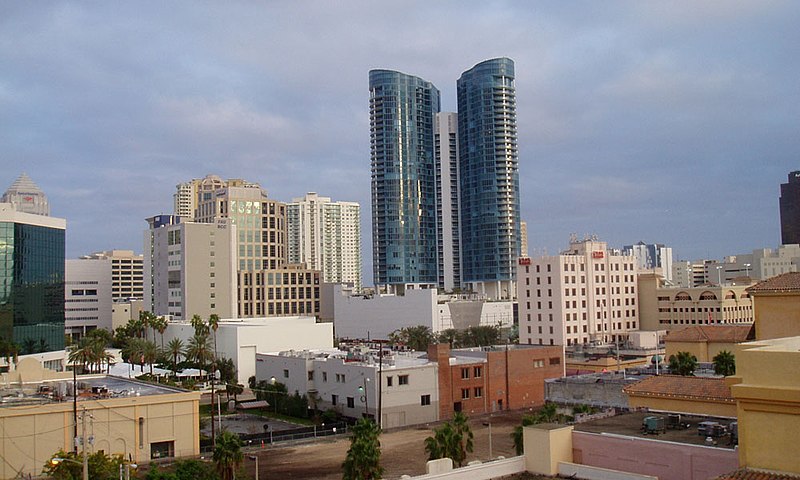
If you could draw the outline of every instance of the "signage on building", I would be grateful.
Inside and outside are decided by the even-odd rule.
[[[604,252],[602,251],[596,251],[592,252],[592,258],[595,259],[603,259],[604,257]]]
[[[523,257],[519,258],[519,265],[531,265],[531,259],[528,257]]]

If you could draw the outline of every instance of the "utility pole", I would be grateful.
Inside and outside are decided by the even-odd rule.
[[[82,476],[83,480],[89,480],[88,471],[88,465],[86,425],[86,419],[87,415],[86,411],[86,407],[84,405],[83,412],[81,417],[82,423],[82,437],[83,465],[83,469]]]
[[[78,427],[77,400],[78,396],[77,381],[76,366],[73,361],[73,418],[74,422],[73,429],[73,443],[74,445],[73,450],[77,455],[78,448],[77,444],[78,432]]]
[[[211,399],[210,406],[211,416],[212,444],[215,448],[216,444],[215,430],[214,409],[215,411],[214,396],[215,391],[214,388],[215,378],[211,378]],[[208,375],[210,378],[211,376],[209,373]]]

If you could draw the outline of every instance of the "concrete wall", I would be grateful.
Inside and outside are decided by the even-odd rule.
[[[334,315],[335,335],[339,338],[356,338],[387,339],[390,333],[400,328],[421,325],[426,326],[434,330],[436,326],[434,320],[437,314],[437,293],[435,289],[407,290],[404,295],[379,295],[369,298],[361,296],[341,296],[339,286],[335,286],[334,301]]]
[[[689,400],[676,398],[663,398],[629,395],[629,404],[631,408],[641,408],[645,407],[651,410],[658,411],[676,412],[719,417],[736,418],[737,414],[736,405],[733,401],[726,402],[714,401]]]
[[[67,333],[77,334],[80,338],[89,330],[96,328],[112,330],[112,272],[110,259],[67,259],[65,265],[65,328]]]
[[[677,443],[615,435],[597,434],[585,432],[574,432],[572,436],[573,448],[573,462],[581,464],[615,470],[655,476],[662,480],[704,480],[734,471],[739,467],[738,454],[735,450]]]
[[[757,340],[791,337],[800,335],[800,294],[794,293],[779,294],[757,293],[753,295],[756,336]]]
[[[503,477],[520,473],[525,471],[524,457],[519,456],[507,459],[495,460],[490,462],[467,466],[446,471],[440,471],[436,473],[431,473],[410,478],[416,480],[459,480],[467,478],[471,480],[488,480]]]
[[[585,404],[595,406],[628,408],[629,404],[627,395],[622,392],[622,388],[637,380],[626,380],[620,377],[605,375],[601,377],[592,374],[591,376],[577,376],[547,381],[545,385],[545,396],[547,401],[569,404]]]
[[[546,475],[557,475],[559,463],[573,461],[573,427],[548,424],[523,427],[523,436],[525,463],[525,467],[528,472]]]
[[[588,480],[658,480],[658,477],[653,476],[623,472],[595,467],[566,462],[559,462],[558,472],[560,476],[570,478],[578,478]]]

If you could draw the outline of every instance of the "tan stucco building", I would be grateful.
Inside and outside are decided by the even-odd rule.
[[[776,276],[748,288],[749,293],[753,299],[755,310],[755,338],[759,340],[796,336],[800,335],[800,272],[793,272]]]
[[[0,392],[3,398],[0,408],[0,478],[16,478],[17,474],[40,475],[45,464],[58,450],[73,450],[73,436],[82,436],[83,417],[86,422],[87,438],[92,436],[92,442],[88,445],[89,453],[100,451],[110,454],[120,454],[136,463],[145,463],[157,458],[199,455],[199,392],[190,392],[175,388],[109,376],[82,376],[78,378],[77,425],[73,411],[73,383],[71,378],[56,378],[34,361],[19,364],[13,378],[26,382],[4,382]],[[54,378],[50,380],[27,382],[37,378]]]
[[[726,379],[731,386],[732,393],[737,402],[737,413],[739,425],[739,462],[741,467],[753,468],[800,474],[800,458],[797,454],[797,433],[800,429],[800,336],[786,338],[762,340],[739,345],[736,353],[737,374]]]
[[[671,375],[662,375],[645,378],[641,381],[623,388],[623,392],[628,395],[630,408],[645,407],[654,410],[696,414],[720,417],[736,418],[736,403],[731,395],[731,391],[724,378],[717,378]]]
[[[703,325],[687,327],[683,329],[669,332],[665,339],[666,350],[665,355],[667,359],[679,352],[688,352],[696,357],[698,362],[712,362],[714,357],[722,351],[734,352],[737,344],[754,339],[752,335],[753,329],[752,325]]]

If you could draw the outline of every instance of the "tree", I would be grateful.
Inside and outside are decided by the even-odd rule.
[[[44,466],[43,471],[44,475],[50,477],[63,480],[70,480],[82,478],[82,461],[83,457],[73,452],[65,452],[59,449]],[[117,480],[121,466],[123,462],[123,455],[107,455],[102,452],[97,452],[89,455],[87,459],[89,478],[96,480]],[[67,461],[54,461],[54,459],[64,459]]]
[[[729,351],[723,350],[713,357],[714,370],[716,374],[727,376],[734,375],[736,370],[735,365],[735,356]]]
[[[233,480],[235,469],[243,462],[243,454],[241,450],[242,444],[238,436],[226,430],[224,430],[217,438],[212,457],[216,467],[216,469],[222,480]]]
[[[208,321],[208,325],[213,332],[214,356],[218,357],[217,343],[217,339],[216,334],[219,327],[219,323],[220,319],[217,314],[211,314]]]
[[[187,358],[195,362],[199,369],[209,369],[209,366],[213,363],[214,359],[211,343],[207,333],[203,334],[196,334],[190,338],[186,352]]]
[[[121,351],[122,358],[127,362],[133,364],[140,364],[143,373],[144,360],[143,356],[145,340],[135,337],[128,339]]]
[[[68,358],[69,362],[73,363],[73,368],[75,368],[74,364],[79,362],[82,366],[82,373],[86,372],[89,364],[93,362],[93,356],[92,345],[88,337],[83,337],[78,343],[71,346]]]
[[[168,342],[167,347],[167,352],[172,359],[173,373],[177,377],[177,368],[178,358],[185,355],[184,345],[181,339],[177,338],[174,338]]]
[[[351,445],[347,452],[345,460],[342,465],[343,473],[343,480],[364,480],[381,479],[384,469],[380,465],[381,448],[379,438],[381,431],[380,427],[370,418],[360,418],[351,430]]]
[[[158,348],[154,341],[144,340],[142,344],[142,362],[149,364],[151,378],[153,374],[153,364],[157,361],[159,354]]]
[[[688,352],[683,351],[669,357],[669,366],[671,373],[683,376],[692,376],[697,366],[697,357]]]
[[[523,428],[527,426],[543,423],[552,423],[561,419],[561,415],[558,414],[557,405],[551,402],[546,402],[539,411],[534,414],[528,415],[524,415],[522,419],[521,425],[519,425],[512,431],[511,435],[517,455],[521,455],[524,453],[523,442]]]
[[[147,311],[140,311],[139,318],[142,323],[142,326],[144,334],[144,338],[147,339],[147,330],[152,327],[157,318],[155,314],[151,312]],[[154,341],[155,339],[155,332],[154,334]]]
[[[469,426],[467,416],[461,412],[456,412],[452,421],[448,421],[434,430],[434,435],[425,439],[425,449],[429,456],[429,460],[441,458],[451,458],[458,467],[461,467],[466,459],[467,453],[471,453],[474,447],[473,440],[474,436]]]
[[[228,400],[232,394],[236,403],[237,400],[237,396],[243,393],[245,387],[241,384],[235,384],[227,383],[225,386],[226,393]]]
[[[445,329],[440,332],[437,339],[441,343],[448,343],[451,349],[456,347],[458,336],[458,332],[454,329]]]
[[[394,331],[389,335],[389,339],[392,344],[401,344],[405,345],[411,349],[417,351],[426,351],[429,344],[434,343],[434,336],[429,327],[421,325],[417,326],[405,327]]]
[[[164,316],[158,316],[151,321],[153,328],[160,334],[161,338],[161,349],[164,350],[164,334],[167,328],[169,323]]]
[[[209,332],[209,328],[202,319],[199,315],[196,314],[191,317],[190,323],[194,329],[196,336],[207,336]]]

